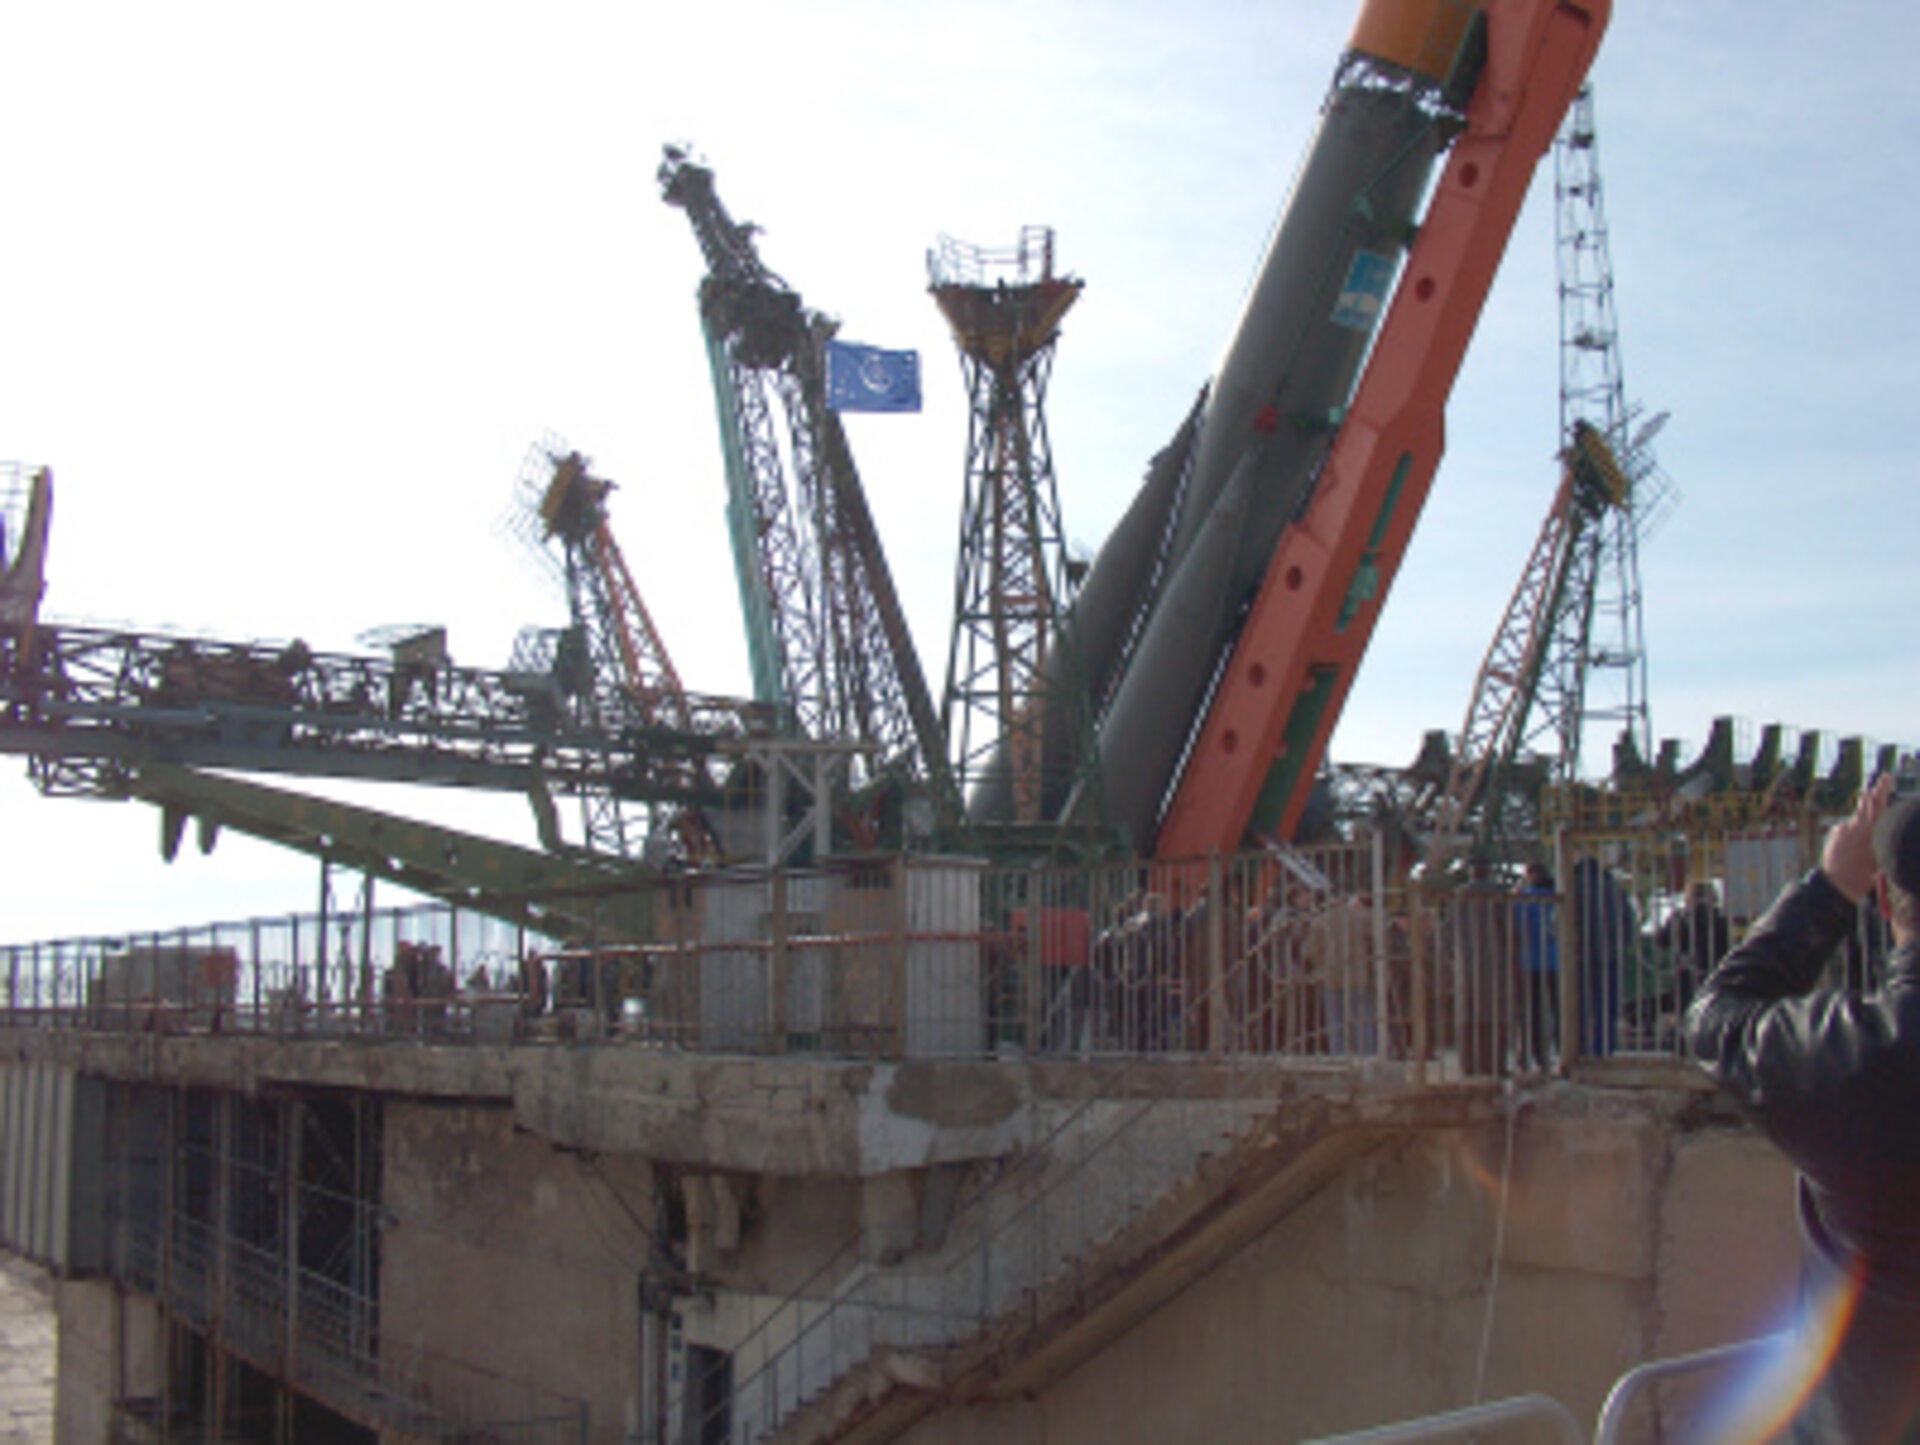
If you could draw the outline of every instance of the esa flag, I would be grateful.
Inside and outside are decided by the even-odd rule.
[[[837,411],[918,412],[921,408],[919,359],[916,351],[894,351],[830,340],[826,349],[827,393],[829,407]]]

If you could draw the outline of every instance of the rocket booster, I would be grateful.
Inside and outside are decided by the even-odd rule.
[[[1143,617],[1096,730],[1105,816],[1142,849],[1150,845],[1160,810],[1219,665],[1285,527],[1303,511],[1380,318],[1453,117],[1444,89],[1471,37],[1473,9],[1457,0],[1365,0],[1349,49],[1340,62],[1318,129],[1211,385],[1160,561],[1151,576],[1131,557],[1125,579],[1104,578],[1109,549],[1104,546],[1082,590],[1130,591]],[[1068,821],[1091,822],[1097,804],[1083,783],[1063,810]]]
[[[1133,501],[1102,544],[1065,619],[1061,644],[1049,650],[1045,665],[1046,697],[1064,698],[1077,688],[1096,706],[1109,691],[1143,609],[1142,589],[1155,576],[1188,465],[1205,399],[1204,389],[1170,443],[1154,456]],[[1043,733],[1041,812],[1048,817],[1058,816],[1073,781],[1072,759],[1080,720],[1053,711],[1046,717]],[[1012,768],[1003,742],[993,755],[968,803],[969,817],[976,822],[1003,821],[1013,816]]]

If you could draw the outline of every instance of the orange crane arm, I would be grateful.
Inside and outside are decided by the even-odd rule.
[[[1494,759],[1510,754],[1532,698],[1541,657],[1550,632],[1566,556],[1566,540],[1573,525],[1574,475],[1568,464],[1529,557],[1479,671],[1445,788],[1433,810],[1433,829],[1443,848],[1453,846]]]
[[[1290,837],[1444,450],[1444,407],[1536,167],[1590,66],[1610,14],[1610,0],[1499,0],[1487,8],[1487,61],[1371,357],[1305,515],[1284,533],[1241,632],[1157,837],[1156,855],[1164,860],[1238,849],[1251,826]]]
[[[608,620],[619,651],[627,690],[649,719],[674,727],[686,726],[687,705],[684,687],[604,517],[589,537],[593,556],[606,586],[608,606],[613,614]]]

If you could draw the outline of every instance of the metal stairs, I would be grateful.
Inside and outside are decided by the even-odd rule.
[[[736,1382],[726,1407],[728,1435],[736,1443],[885,1440],[941,1404],[1032,1390],[1095,1351],[1306,1199],[1340,1169],[1395,1130],[1460,1117],[1473,1097],[1365,1081],[1351,1069],[1220,1069],[1165,1061],[1127,1070],[1120,1083],[1069,1108],[1040,1141],[1002,1164],[961,1201],[941,1245],[890,1265],[862,1258],[854,1240],[815,1277],[835,1283],[791,1295],[734,1353]]]

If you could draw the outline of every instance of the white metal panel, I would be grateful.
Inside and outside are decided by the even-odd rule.
[[[96,1126],[82,1139],[76,1139],[76,1120],[84,1096],[96,1121],[103,1106],[104,1082],[80,1077],[74,1070],[43,1063],[14,1062],[0,1065],[0,1221],[0,1243],[19,1254],[60,1271],[92,1267],[99,1261],[75,1258],[75,1171],[84,1167],[99,1175],[103,1144]],[[96,1244],[103,1234],[96,1221],[82,1232]],[[81,1192],[99,1208],[98,1190],[89,1186]]]
[[[725,944],[759,945],[765,942],[771,889],[766,877],[712,880],[701,891],[701,952],[699,968],[699,1039],[702,1049],[750,1049],[763,1046],[770,1021],[770,966],[764,946],[729,948]]]
[[[5,1131],[0,1136],[0,1239],[12,1247],[17,1243],[22,1171],[19,1163],[22,1144],[22,1101],[21,1066],[9,1063],[0,1066],[0,1130]]]
[[[72,1184],[75,1156],[76,1102],[79,1080],[72,1069],[60,1069],[54,1075],[52,1082],[53,1113],[51,1119],[53,1130],[49,1141],[47,1179],[47,1207],[45,1221],[47,1259],[63,1271],[72,1266],[71,1244]]]
[[[906,1053],[908,1057],[975,1056],[985,1047],[985,1025],[980,943],[982,863],[965,859],[914,860],[908,871],[907,1022]]]

